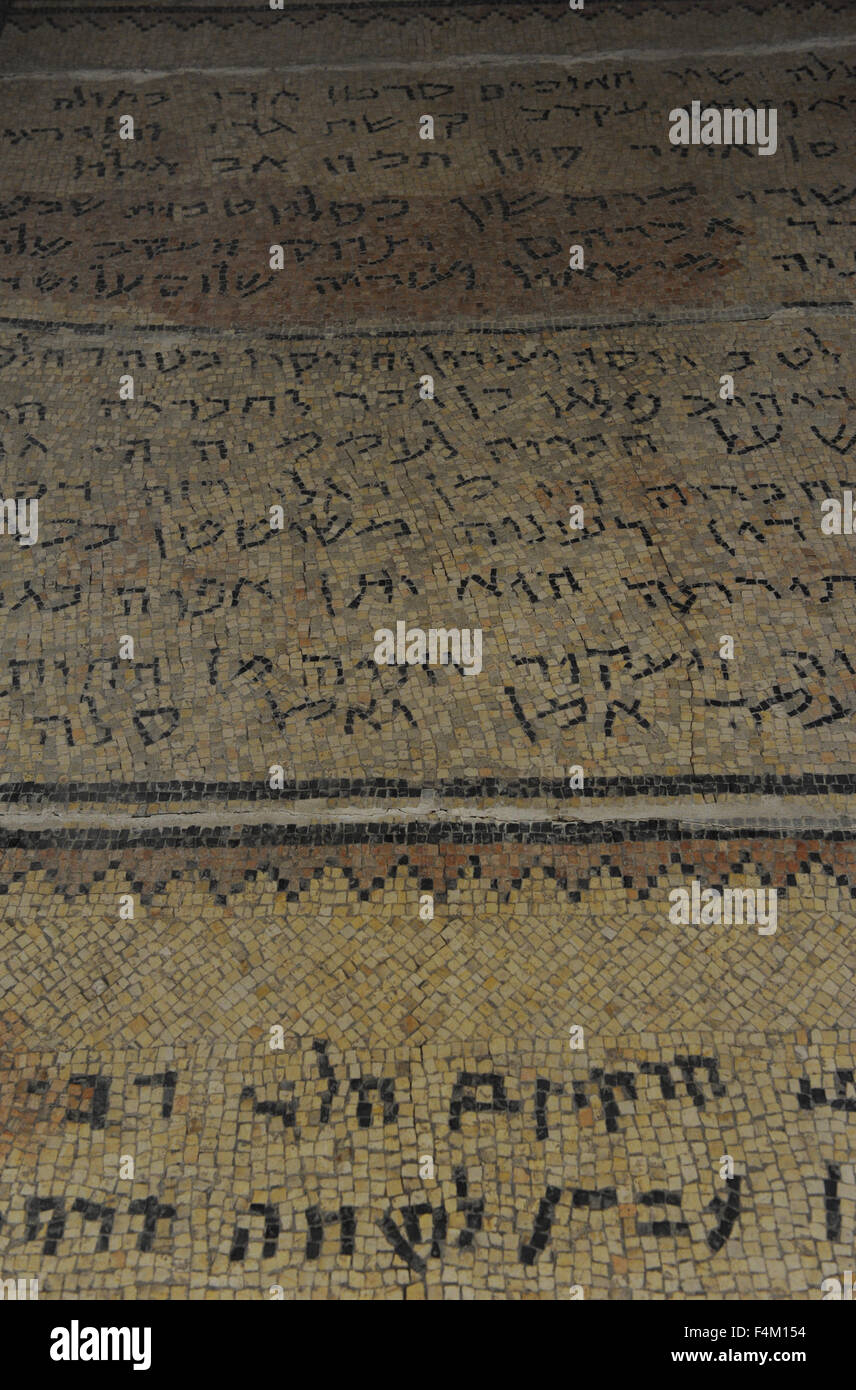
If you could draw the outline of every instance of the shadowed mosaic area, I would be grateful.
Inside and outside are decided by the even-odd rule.
[[[521,319],[539,323],[572,315],[597,321],[752,306],[761,316],[782,305],[846,303],[853,271],[848,188],[839,184],[856,46],[840,43],[827,56],[788,51],[752,59],[752,69],[632,56],[568,67],[544,61],[486,67],[476,59],[445,74],[410,55],[403,71],[366,65],[354,72],[261,72],[247,77],[166,74],[148,78],[28,78],[28,97],[51,114],[49,127],[22,120],[20,82],[4,83],[5,164],[14,194],[2,208],[9,224],[0,249],[9,302],[22,315],[85,322],[180,324],[211,328],[314,327]],[[700,88],[720,106],[744,106],[749,81],[756,105],[775,107],[781,127],[771,159],[752,146],[671,145],[668,113]],[[134,141],[119,139],[120,116],[134,117]],[[569,248],[585,249],[585,267],[569,268]],[[418,137],[424,115],[434,120],[434,139]],[[281,268],[271,270],[271,246],[281,246]]]
[[[84,51],[99,56],[102,65],[127,71],[225,64],[227,55],[252,65],[362,63],[381,57],[392,60],[424,59],[433,66],[471,56],[552,55],[559,51],[572,57],[638,48],[662,53],[729,49],[733,45],[766,45],[774,35],[786,42],[852,35],[849,0],[823,0],[795,7],[789,3],[735,3],[731,0],[662,0],[657,5],[638,0],[591,1],[568,22],[568,7],[521,0],[495,5],[464,0],[441,0],[427,8],[410,0],[352,0],[287,3],[277,15],[249,0],[214,5],[195,0],[177,7],[142,3],[132,7],[115,0],[93,6],[72,6],[59,0],[13,0],[8,9],[3,45],[12,69],[29,74],[50,69],[75,70]]]
[[[848,168],[856,30],[851,6],[711,3],[433,4],[75,6],[11,3],[0,34],[0,473],[3,499],[38,501],[36,543],[4,526],[0,616],[0,1278],[37,1278],[44,1299],[559,1299],[811,1299],[851,1258],[856,1217],[853,777],[856,652],[852,629],[852,198]],[[668,112],[691,101],[777,109],[777,151],[670,144]],[[479,631],[479,659],[376,661],[377,632]],[[832,498],[845,523],[822,528]]]

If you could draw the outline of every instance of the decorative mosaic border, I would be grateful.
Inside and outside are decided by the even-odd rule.
[[[428,787],[398,779],[368,778],[362,779],[320,778],[313,781],[286,781],[281,791],[273,792],[267,782],[165,780],[153,782],[103,783],[51,782],[11,782],[0,785],[0,804],[144,801],[148,803],[171,803],[202,799],[277,802],[314,799],[368,799],[387,803],[390,799],[430,797],[441,799],[524,799],[553,798],[561,800],[704,795],[758,795],[788,797],[847,795],[856,793],[856,773],[803,774],[795,775],[706,774],[702,775],[598,777],[587,779],[582,789],[571,789],[566,779],[516,778],[468,778],[439,782]]]
[[[681,822],[656,820],[637,823],[599,821],[593,824],[545,820],[536,822],[369,822],[355,822],[221,826],[180,825],[153,830],[142,822],[140,829],[92,828],[0,829],[0,849],[61,848],[72,850],[94,849],[153,848],[184,850],[199,846],[212,848],[273,845],[430,844],[487,845],[502,842],[543,845],[637,842],[662,839],[677,841],[732,841],[736,839],[786,840],[795,838],[792,827],[733,828],[689,827]],[[851,841],[853,831],[801,825],[799,839],[832,842]]]

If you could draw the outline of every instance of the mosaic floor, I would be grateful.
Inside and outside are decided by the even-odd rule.
[[[15,1],[0,8],[0,617],[0,1282],[37,1279],[40,1299],[814,1300],[852,1264],[856,1229],[856,690],[852,111],[856,12],[846,0],[799,4],[698,0],[420,4],[382,0],[125,6]],[[777,111],[776,147],[670,143],[669,112],[693,103]]]

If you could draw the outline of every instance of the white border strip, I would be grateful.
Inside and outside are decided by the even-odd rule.
[[[15,72],[0,72],[0,82],[28,82],[45,80],[128,80],[140,82],[177,76],[248,77],[308,73],[405,70],[418,72],[486,67],[512,67],[538,65],[567,68],[633,60],[656,63],[677,60],[694,62],[713,57],[762,57],[770,55],[853,48],[856,44],[856,34],[837,36],[810,36],[785,42],[685,49],[628,48],[577,55],[564,55],[560,53],[479,53],[417,59],[383,59],[369,56],[348,61],[325,61],[267,66],[182,67],[141,69],[89,68]]]
[[[596,825],[603,822],[641,824],[653,821],[678,822],[689,827],[731,830],[770,828],[799,833],[806,825],[814,829],[854,829],[854,811],[846,803],[830,806],[827,798],[752,796],[723,802],[700,802],[685,798],[663,800],[637,799],[604,799],[571,808],[562,803],[520,804],[499,802],[443,805],[430,796],[415,802],[370,807],[356,804],[331,806],[328,800],[283,804],[271,801],[264,809],[230,809],[148,812],[72,811],[58,804],[29,812],[9,808],[0,813],[0,830],[72,831],[85,829],[178,832],[194,827],[211,828],[263,825],[301,826],[346,824],[471,823],[524,826],[536,823]]]

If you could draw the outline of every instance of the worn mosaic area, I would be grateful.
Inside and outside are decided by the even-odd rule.
[[[3,1145],[4,1257],[23,1275],[40,1277],[46,1297],[139,1297],[288,1298],[569,1298],[576,1284],[593,1298],[806,1298],[852,1249],[856,1185],[848,1133],[852,1127],[853,1089],[853,1033],[782,1034],[728,1042],[672,1031],[569,1052],[566,1038],[498,1038],[489,1044],[341,1050],[320,1037],[271,1055],[260,1046],[211,1044],[142,1054],[136,1049],[80,1049],[57,1058],[30,1051],[1,1073],[4,1116],[13,1136]],[[127,1149],[138,1155],[133,1181],[117,1177]],[[723,1150],[739,1156],[733,1177],[719,1178]]]
[[[350,71],[264,73],[254,80],[216,77],[93,80],[58,76],[27,81],[28,99],[49,114],[44,125],[25,116],[14,81],[4,87],[4,161],[10,182],[2,207],[0,263],[7,300],[20,315],[87,322],[181,324],[220,328],[450,322],[456,319],[598,317],[671,311],[845,302],[853,273],[849,188],[841,185],[856,45],[835,50],[833,59],[788,52],[753,61],[751,79],[745,67],[658,63],[635,57],[569,69],[544,63],[438,72],[433,67]],[[667,114],[701,87],[723,106],[745,104],[748,79],[756,102],[777,108],[781,131],[773,160],[746,146],[679,147],[669,143]],[[569,248],[580,244],[587,254],[584,269],[569,268]],[[134,142],[118,139],[120,115],[135,120]],[[434,118],[434,140],[419,139],[419,122],[425,114]],[[271,268],[271,246],[281,247],[281,268]]]
[[[659,840],[553,845],[366,846],[348,853],[319,846],[175,851],[32,847],[3,854],[3,960],[14,936],[19,948],[4,993],[0,1248],[21,1276],[40,1277],[46,1296],[175,1297],[318,1297],[567,1298],[576,1284],[595,1298],[809,1298],[852,1246],[855,1190],[850,1132],[854,1110],[853,845],[838,839],[692,839],[662,832]],[[669,891],[696,878],[709,887],[777,891],[778,932],[765,937],[752,924],[678,927],[669,922]],[[117,920],[124,893],[136,903],[134,920]],[[419,917],[428,893],[433,916]]]
[[[735,43],[764,44],[772,33],[787,38],[852,35],[849,0],[817,0],[795,7],[785,1],[742,4],[730,0],[664,0],[654,5],[634,0],[610,0],[608,7],[590,0],[569,26],[566,7],[540,0],[492,4],[469,0],[423,6],[403,0],[343,0],[285,1],[282,13],[272,14],[255,0],[236,0],[216,6],[207,0],[186,0],[180,7],[142,3],[131,8],[122,0],[100,0],[99,5],[73,6],[66,0],[10,0],[3,47],[12,68],[25,73],[58,67],[67,71],[80,61],[81,46],[125,70],[185,63],[198,64],[201,52],[240,55],[248,63],[263,65],[300,60],[328,66],[337,61],[424,57],[436,65],[463,55],[555,55],[557,49],[574,56],[601,52],[604,48],[696,51]]]
[[[852,320],[831,314],[777,322],[605,330],[380,337],[216,340],[8,329],[0,338],[0,380],[10,402],[4,429],[8,494],[39,498],[39,544],[9,545],[0,599],[5,635],[0,705],[5,781],[46,757],[66,781],[202,779],[263,784],[275,763],[290,781],[387,776],[425,785],[458,777],[561,777],[575,763],[597,776],[834,775],[854,770],[852,715],[856,705],[852,536],[823,534],[823,502],[853,489]],[[481,662],[377,666],[374,633],[395,627],[480,629]],[[139,383],[133,402],[114,399],[124,372]],[[117,658],[118,634],[135,638],[134,663]],[[735,400],[718,398],[720,371],[733,374]],[[734,660],[720,660],[721,634],[734,635]],[[434,400],[418,399],[425,373],[435,379]],[[88,422],[86,450],[79,449],[80,412]]]
[[[852,90],[856,41],[853,5],[687,0],[421,4],[384,0],[162,5],[14,0],[0,10],[0,797],[0,1284],[36,1279],[42,1299],[812,1300],[851,1263],[856,1229],[855,785],[854,480]],[[669,143],[669,110],[696,101],[777,111],[776,151]],[[418,646],[438,629],[461,639],[445,663]]]
[[[381,825],[374,845],[298,845],[289,831],[272,830],[266,845],[229,847],[227,835],[193,836],[183,854],[162,846],[160,836],[110,849],[49,848],[37,832],[33,849],[5,850],[0,877],[5,994],[0,1023],[4,1045],[64,1049],[133,1039],[140,1048],[191,1043],[200,1036],[263,1044],[272,1023],[302,1038],[321,1031],[340,1047],[480,1039],[512,1034],[525,1021],[528,1035],[554,1036],[577,1023],[596,1034],[703,1026],[745,1038],[754,1032],[848,1026],[856,999],[852,937],[856,875],[853,845],[837,836],[694,836],[648,822],[642,832],[615,829],[613,844],[595,830],[565,843],[468,843],[472,829],[447,827],[442,845],[397,843]],[[741,924],[677,924],[670,920],[670,892],[695,880],[704,887],[777,893],[777,930],[764,936],[745,914]],[[122,894],[134,897],[134,919],[122,914]]]

